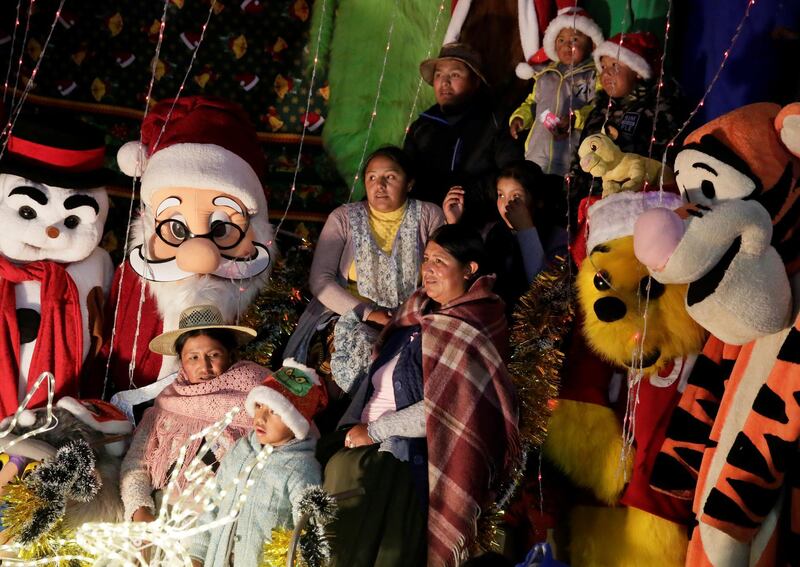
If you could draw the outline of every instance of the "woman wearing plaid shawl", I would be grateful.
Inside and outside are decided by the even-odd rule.
[[[333,453],[327,462],[324,487],[328,492],[356,494],[340,502],[338,517],[331,526],[334,567],[455,566],[465,559],[475,538],[477,517],[494,499],[499,485],[521,458],[517,424],[518,411],[516,394],[505,367],[508,339],[503,300],[490,291],[495,277],[479,275],[485,249],[478,233],[459,225],[446,225],[434,232],[425,249],[421,271],[423,284],[400,308],[380,336],[368,375],[351,389],[353,401],[341,423],[352,425],[321,440],[317,449],[320,460]]]

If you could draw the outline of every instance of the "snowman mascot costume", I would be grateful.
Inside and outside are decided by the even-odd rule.
[[[41,373],[47,370],[55,375],[55,397],[80,396],[83,364],[101,347],[103,306],[110,286],[113,267],[108,253],[99,247],[109,206],[105,185],[110,173],[103,167],[105,150],[103,135],[87,124],[54,115],[46,117],[22,116],[16,123],[0,160],[0,329],[0,418],[13,414]],[[33,408],[43,405],[48,397],[44,384],[35,393],[27,406]]]

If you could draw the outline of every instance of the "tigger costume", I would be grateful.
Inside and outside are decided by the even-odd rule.
[[[781,109],[777,105],[764,103],[746,106],[714,120],[690,135],[675,161],[676,179],[687,203],[682,216],[664,210],[648,211],[638,219],[634,238],[636,254],[659,282],[689,284],[686,300],[688,312],[715,337],[708,342],[675,413],[651,480],[654,487],[691,500],[698,524],[692,532],[686,565],[723,567],[797,564],[800,557],[800,496],[798,489],[800,422],[800,278],[797,273],[800,226],[800,160],[800,104]]]

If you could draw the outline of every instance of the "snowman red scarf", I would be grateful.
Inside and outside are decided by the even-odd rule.
[[[45,371],[51,371],[55,377],[55,394],[57,398],[67,395],[78,397],[78,378],[81,367],[83,348],[83,334],[79,294],[76,285],[62,265],[49,261],[37,261],[18,266],[0,256],[0,363],[0,418],[13,414],[19,406],[18,395],[19,359],[20,355],[19,332],[16,313],[15,285],[26,281],[35,281],[40,283],[41,320],[33,355],[28,372],[28,386],[32,386],[38,376]],[[45,387],[41,387],[31,399],[29,407],[36,407],[44,404],[47,396]]]

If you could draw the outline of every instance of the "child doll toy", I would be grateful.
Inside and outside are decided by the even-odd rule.
[[[509,123],[512,137],[517,138],[521,130],[530,130],[525,145],[525,158],[540,165],[546,174],[564,175],[567,171],[571,160],[571,150],[577,147],[580,134],[580,118],[572,127],[571,141],[569,131],[573,113],[590,104],[594,98],[596,72],[590,56],[593,50],[603,42],[603,36],[599,27],[583,10],[574,7],[561,10],[548,26],[543,39],[543,50],[551,62],[536,73],[526,73],[520,78],[534,78],[533,91],[511,116]]]
[[[293,527],[299,519],[298,501],[306,487],[321,484],[321,468],[314,455],[317,436],[310,419],[327,404],[327,395],[315,371],[288,358],[282,367],[249,393],[246,402],[246,410],[253,419],[254,432],[240,439],[222,460],[216,475],[217,482],[224,487],[231,484],[265,447],[269,454],[262,469],[254,468],[247,481],[235,483],[213,514],[216,519],[228,514],[247,485],[251,485],[248,497],[241,509],[237,520],[200,534],[191,541],[189,551],[195,566],[224,567],[231,565],[258,565],[264,543],[271,541],[272,529]]]
[[[86,361],[96,353],[102,333],[103,304],[110,286],[113,267],[108,253],[99,247],[109,206],[105,185],[111,173],[103,167],[105,150],[103,135],[87,124],[52,114],[46,117],[22,116],[16,123],[0,162],[0,304],[0,418],[13,414],[39,375],[46,370],[55,374],[55,397],[79,396],[79,378]],[[32,408],[43,406],[46,399],[45,388],[40,388],[28,404]]]

